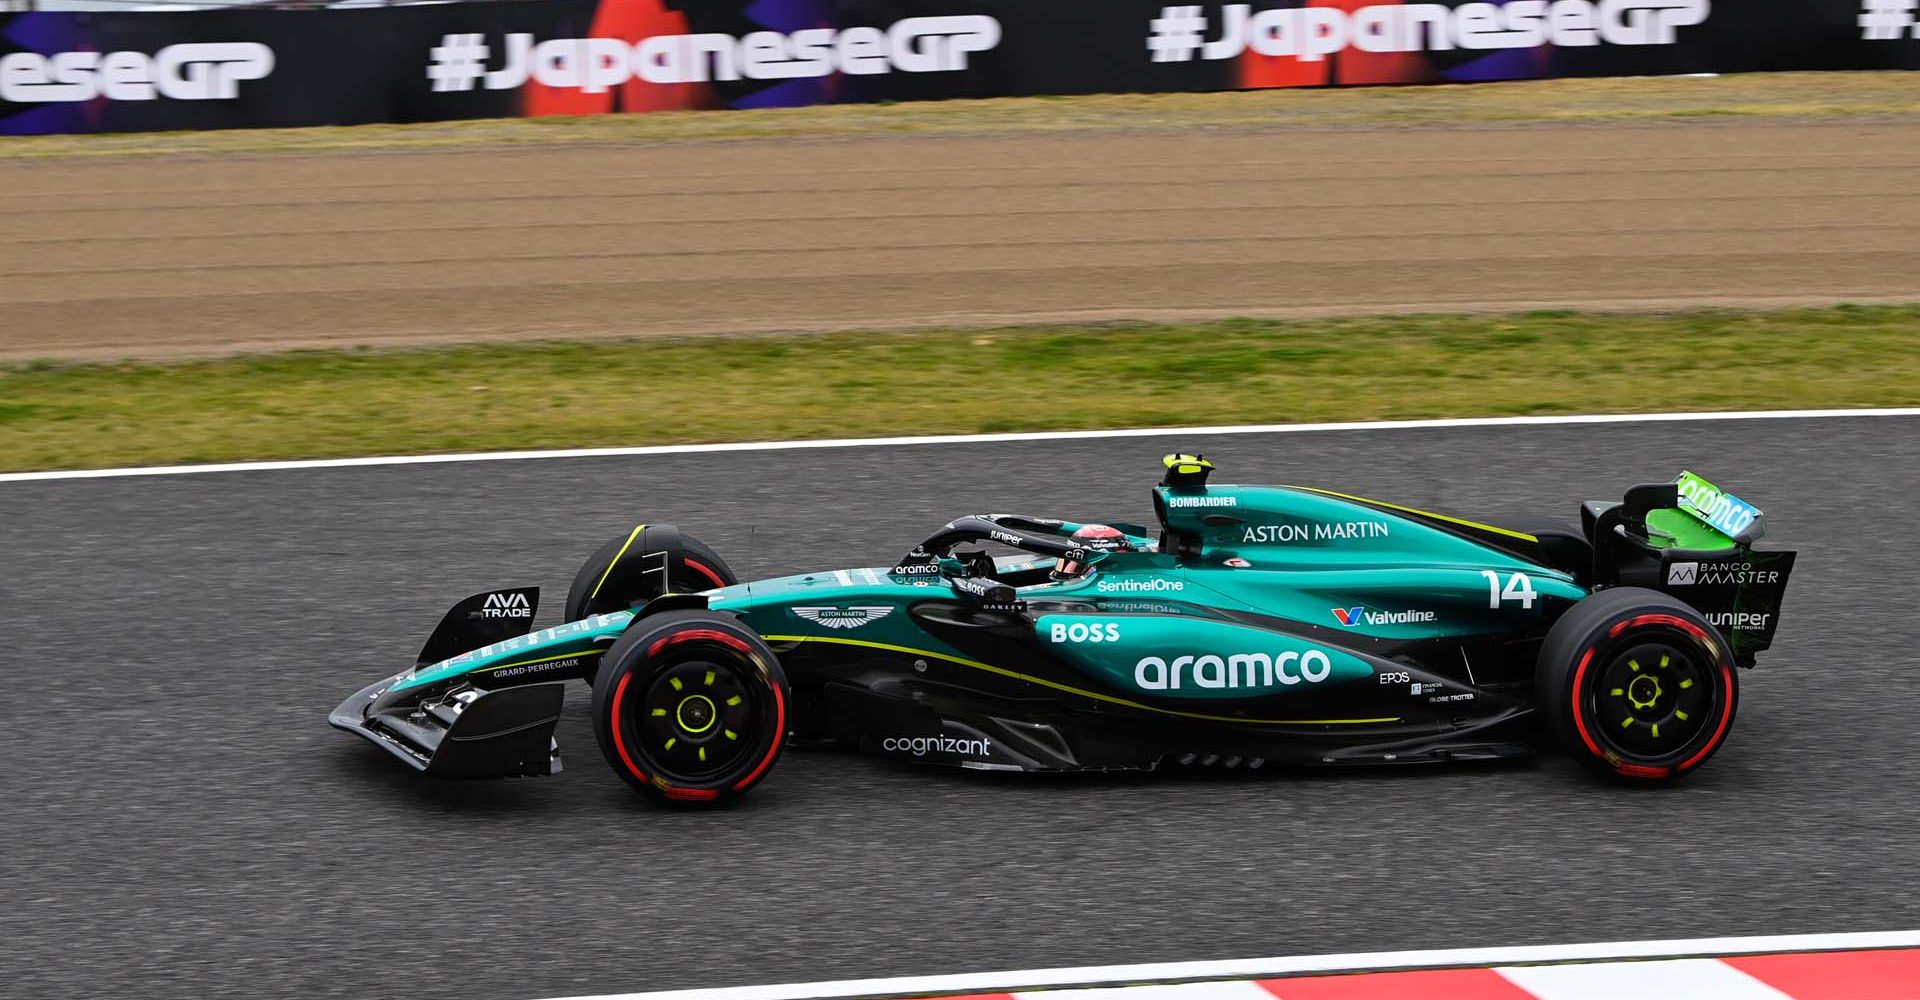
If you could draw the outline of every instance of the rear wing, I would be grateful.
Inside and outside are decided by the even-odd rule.
[[[1615,585],[1635,586],[1663,591],[1695,608],[1726,637],[1738,664],[1751,666],[1757,653],[1770,647],[1777,628],[1780,608],[1797,552],[1755,548],[1764,531],[1761,511],[1687,471],[1674,482],[1632,487],[1621,504],[1587,503],[1582,507],[1582,523],[1594,553],[1593,581],[1596,588]]]

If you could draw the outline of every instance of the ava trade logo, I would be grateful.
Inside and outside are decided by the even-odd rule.
[[[1433,611],[1413,610],[1393,612],[1369,611],[1360,605],[1349,608],[1333,608],[1332,613],[1339,624],[1345,627],[1352,627],[1363,624],[1378,626],[1385,625],[1430,623],[1438,617]]]
[[[487,618],[532,618],[533,610],[526,594],[519,592],[497,592],[488,594],[481,609],[477,613],[478,617]]]

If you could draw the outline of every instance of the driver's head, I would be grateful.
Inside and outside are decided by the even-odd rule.
[[[1069,536],[1082,547],[1092,551],[1131,551],[1132,547],[1124,533],[1111,526],[1099,524],[1088,524],[1080,527]],[[1052,576],[1056,579],[1070,579],[1085,575],[1090,568],[1090,563],[1062,558],[1058,560]]]

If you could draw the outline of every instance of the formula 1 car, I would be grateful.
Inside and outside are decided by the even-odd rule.
[[[1531,755],[1547,733],[1583,763],[1628,782],[1663,783],[1695,770],[1726,742],[1738,703],[1738,673],[1771,644],[1794,552],[1757,550],[1761,512],[1691,473],[1581,507],[1581,530],[1514,530],[1318,488],[1208,485],[1213,464],[1196,455],[1170,455],[1152,497],[1159,529],[1005,514],[960,516],[887,567],[838,569],[740,584],[719,554],[671,525],[641,525],[607,543],[580,567],[565,601],[565,624],[528,632],[539,603],[536,587],[489,591],[454,605],[410,667],[346,698],[329,719],[427,774],[457,777],[547,775],[562,767],[554,734],[568,680],[589,680],[597,742],[610,767],[635,790],[664,801],[713,802],[739,797],[764,779],[788,743],[829,743],[920,762],[1017,772],[1290,765],[1368,765],[1490,760]]]

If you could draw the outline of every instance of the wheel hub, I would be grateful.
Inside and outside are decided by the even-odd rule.
[[[1707,663],[1685,643],[1651,638],[1620,649],[1604,661],[1589,694],[1600,734],[1618,750],[1632,756],[1657,759],[1682,748],[1698,736],[1711,714],[1715,686]]]
[[[717,717],[717,710],[712,700],[704,695],[696,694],[683,698],[675,709],[675,718],[681,729],[691,735],[697,735],[711,729]]]
[[[657,768],[682,780],[695,780],[723,769],[750,748],[759,705],[733,665],[701,659],[683,660],[656,674],[630,717]]]
[[[1642,674],[1633,678],[1626,690],[1626,695],[1632,708],[1637,711],[1651,710],[1656,707],[1662,694],[1662,689],[1658,679],[1649,674]]]

